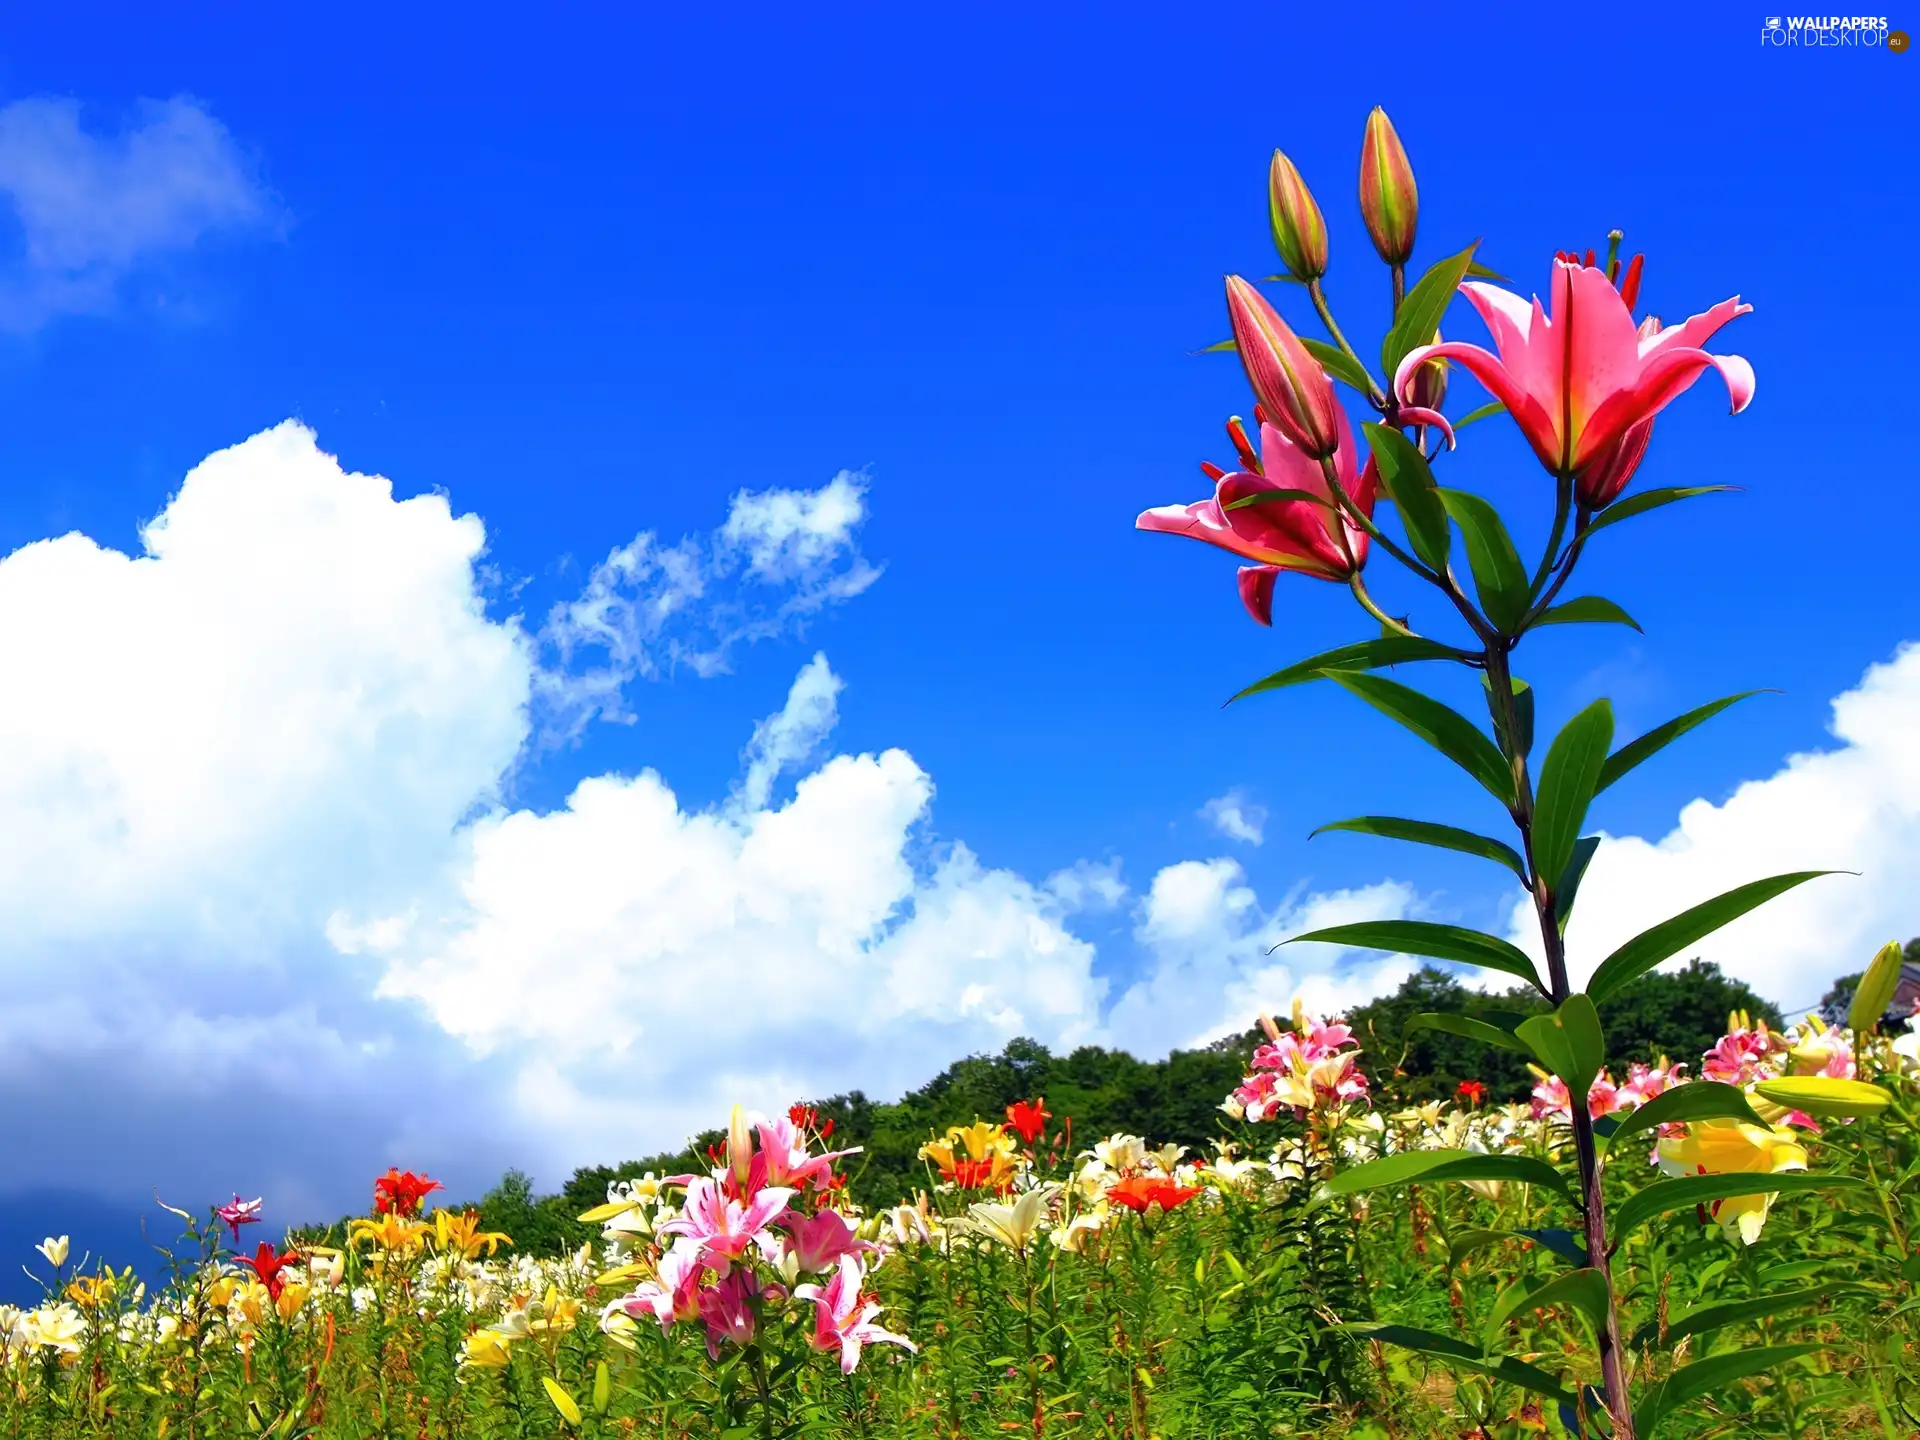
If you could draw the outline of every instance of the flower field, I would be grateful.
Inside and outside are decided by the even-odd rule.
[[[1487,1106],[1468,1080],[1456,1101],[1385,1113],[1370,1103],[1367,1060],[1345,1025],[1297,1013],[1250,1056],[1246,1080],[1223,1100],[1224,1126],[1261,1140],[1197,1154],[1119,1134],[1075,1150],[1041,1096],[926,1139],[926,1185],[913,1203],[865,1213],[848,1198],[830,1124],[803,1105],[774,1118],[737,1113],[705,1172],[618,1181],[588,1219],[602,1238],[563,1258],[521,1257],[471,1211],[432,1208],[433,1180],[397,1170],[375,1180],[372,1207],[338,1247],[257,1241],[264,1202],[239,1198],[183,1222],[171,1280],[150,1290],[106,1264],[77,1265],[60,1237],[39,1247],[45,1303],[0,1312],[6,1357],[0,1429],[13,1436],[621,1436],[908,1435],[1510,1437],[1600,1432],[1594,1314],[1572,1197],[1560,1177],[1573,1143],[1567,1086],[1542,1072],[1530,1103]],[[1603,1133],[1618,1236],[1612,1270],[1639,1392],[1661,1394],[1660,1434],[1908,1437],[1920,1422],[1920,1260],[1908,1238],[1920,1215],[1920,1036],[1802,1025],[1780,1034],[1740,1016],[1704,1057],[1594,1078],[1582,1110]],[[1704,1117],[1688,1096],[1742,1095],[1749,1118]]]

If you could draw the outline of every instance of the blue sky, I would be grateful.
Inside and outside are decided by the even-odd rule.
[[[739,493],[816,492],[849,470],[861,515],[812,560],[789,549],[778,577],[712,540],[710,586],[677,620],[726,663],[675,663],[663,640],[621,687],[628,724],[593,721],[567,746],[511,731],[525,704],[426,653],[386,655],[380,684],[417,685],[475,759],[407,821],[368,812],[304,826],[322,871],[355,845],[408,858],[347,870],[268,924],[279,877],[311,870],[298,847],[260,840],[154,883],[167,902],[78,937],[37,917],[7,959],[16,988],[43,987],[79,945],[214,1030],[311,1002],[337,1056],[418,1045],[450,1092],[478,1085],[517,1117],[493,1151],[427,1157],[483,1181],[522,1139],[544,1177],[663,1138],[726,1088],[899,1087],[1005,1026],[1161,1048],[1193,1034],[1148,1026],[1153,982],[1252,996],[1263,946],[1328,895],[1503,927],[1508,901],[1482,866],[1309,829],[1370,810],[1494,823],[1437,761],[1340,694],[1303,691],[1222,711],[1225,695],[1289,659],[1366,633],[1338,589],[1284,580],[1271,633],[1241,615],[1226,556],[1131,529],[1141,508],[1200,497],[1199,459],[1229,460],[1218,424],[1251,403],[1232,359],[1188,353],[1226,333],[1219,277],[1275,269],[1263,211],[1266,157],[1286,147],[1329,213],[1333,301],[1349,332],[1379,335],[1387,291],[1351,200],[1362,119],[1388,107],[1419,174],[1423,262],[1471,241],[1524,292],[1543,284],[1554,248],[1598,244],[1613,225],[1649,257],[1643,304],[1672,322],[1737,291],[1756,308],[1715,343],[1753,361],[1758,398],[1733,420],[1711,378],[1670,408],[1641,480],[1746,487],[1642,521],[1593,554],[1588,580],[1647,627],[1550,632],[1522,653],[1552,721],[1608,692],[1630,731],[1737,688],[1779,687],[1611,791],[1596,817],[1622,848],[1620,894],[1677,906],[1710,893],[1682,807],[1737,837],[1769,823],[1842,863],[1882,862],[1845,909],[1811,909],[1750,972],[1779,1001],[1810,1002],[1875,928],[1920,934],[1900,863],[1920,858],[1913,775],[1896,739],[1920,681],[1894,665],[1860,695],[1862,741],[1808,781],[1786,757],[1835,747],[1832,703],[1919,635],[1909,563],[1920,537],[1902,377],[1916,309],[1905,258],[1920,206],[1899,168],[1916,132],[1914,60],[1881,52],[1762,50],[1758,11],[1711,4],[1624,26],[1518,7],[1448,30],[1424,7],[1362,22],[1334,9],[1103,6],[934,13],[864,5],[823,12],[321,10],[280,16],[49,10],[17,20],[0,52],[6,206],[0,206],[0,553],[74,531],[127,554],[201,460],[293,418],[322,453],[484,524],[483,618],[448,645],[536,635],[618,546],[720,533]],[[890,1050],[869,1034],[826,1061],[801,1027],[766,1065],[655,1054],[647,1084],[610,1078],[652,1041],[476,1018],[437,989],[457,953],[524,970],[545,947],[602,943],[549,915],[555,934],[496,954],[478,921],[413,954],[323,939],[315,917],[433,911],[395,875],[473,898],[472,814],[555,815],[581,780],[655,770],[689,817],[739,803],[749,734],[785,705],[801,740],[769,770],[773,809],[828,760],[905,751],[927,793],[874,873],[911,870],[886,923],[925,908],[958,842],[1076,957],[1075,998],[1005,1005]],[[126,722],[102,747],[164,767],[173,729],[141,722],[141,699],[210,683],[220,628],[168,635],[144,690],[125,679],[111,603],[76,619],[84,576],[51,600],[23,580],[0,605],[12,627],[65,616],[61,653],[20,662],[15,684],[79,687]],[[1456,470],[1539,544],[1547,482],[1498,421],[1470,431]],[[425,1113],[386,1116],[332,1159],[281,1153],[264,1174],[319,1207],[342,1193],[329,1164],[394,1159],[435,1126]],[[128,1054],[80,1002],[46,1016],[35,1054]],[[111,1192],[162,1161],[132,1143],[124,1165],[47,1160],[33,1181]],[[404,534],[363,549],[343,520],[312,581],[407,565]],[[1220,833],[1200,812],[1231,793],[1268,812],[1261,844]],[[304,1082],[265,1071],[235,1042],[231,1082],[266,1107]],[[16,797],[60,793],[76,761],[25,758],[8,781]],[[297,735],[333,702],[294,715],[254,696],[245,733]],[[975,947],[926,965],[959,987],[920,1011],[965,1010]],[[1067,904],[1046,877],[1103,865],[1105,899]],[[344,640],[314,643],[336,697],[360,684]],[[234,1185],[203,1146],[171,1165],[181,1184]],[[360,638],[417,625],[397,580]],[[435,730],[382,778],[458,748]],[[782,953],[769,951],[756,1001],[780,1004]],[[592,984],[660,985],[635,958]],[[553,1057],[578,1041],[602,1057],[576,1074]],[[1751,813],[1712,809],[1770,776]],[[171,171],[136,139],[175,134]],[[256,961],[194,969],[224,943]],[[80,155],[92,184],[53,184]],[[1462,305],[1448,333],[1481,338]]]

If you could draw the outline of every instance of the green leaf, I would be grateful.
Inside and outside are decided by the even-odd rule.
[[[1247,687],[1230,698],[1228,704],[1245,697],[1323,678],[1332,670],[1369,670],[1404,663],[1428,660],[1457,658],[1460,653],[1451,647],[1433,641],[1415,637],[1387,637],[1342,646],[1288,666]]]
[[[1224,509],[1230,511],[1246,508],[1254,505],[1279,501],[1304,501],[1329,509],[1335,508],[1327,499],[1311,491],[1291,488],[1276,488],[1253,492],[1227,504]]]
[[[1623,609],[1612,601],[1596,596],[1581,596],[1542,611],[1532,622],[1533,626],[1576,623],[1616,623],[1625,625],[1643,634],[1642,627]]]
[[[1559,880],[1569,865],[1613,739],[1614,720],[1610,702],[1601,697],[1567,721],[1550,746],[1541,771],[1533,822],[1533,857],[1539,875],[1552,881]]]
[[[1530,1050],[1510,1030],[1477,1018],[1462,1015],[1429,1012],[1416,1015],[1407,1023],[1406,1030],[1427,1029],[1475,1040],[1500,1048],[1523,1054],[1531,1054]]]
[[[1327,1187],[1329,1194],[1346,1195],[1415,1182],[1436,1166],[1472,1156],[1474,1151],[1443,1149],[1402,1151],[1338,1171]]]
[[[1900,941],[1890,941],[1878,952],[1858,983],[1849,1009],[1848,1024],[1857,1034],[1867,1034],[1879,1026],[1894,998],[1903,969],[1904,953]]]
[[[1450,707],[1412,688],[1378,676],[1346,670],[1328,672],[1328,677],[1417,735],[1469,773],[1509,809],[1514,804],[1513,773],[1506,759],[1486,734]]]
[[[1647,1393],[1633,1411],[1635,1435],[1650,1440],[1663,1414],[1691,1400],[1821,1349],[1817,1344],[1801,1344],[1744,1349],[1715,1355],[1680,1368]]]
[[[1414,349],[1432,343],[1441,320],[1473,262],[1478,240],[1464,250],[1433,265],[1405,295],[1392,326],[1382,341],[1382,366],[1390,386],[1402,359]]]
[[[1585,533],[1591,534],[1618,522],[1666,505],[1700,495],[1739,489],[1728,484],[1691,487],[1675,487],[1642,491],[1619,500],[1605,510],[1589,524]]]
[[[1879,1086],[1861,1081],[1822,1076],[1791,1076],[1759,1082],[1754,1089],[1765,1099],[1811,1116],[1827,1118],[1859,1118],[1879,1113],[1892,1102],[1892,1094]]]
[[[1671,1088],[1623,1117],[1608,1141],[1608,1155],[1616,1153],[1627,1137],[1647,1131],[1663,1124],[1710,1118],[1727,1118],[1762,1126],[1766,1122],[1754,1111],[1741,1088],[1719,1082],[1702,1080]]]
[[[1348,831],[1419,843],[1473,855],[1493,861],[1510,869],[1524,886],[1526,879],[1523,859],[1511,847],[1493,838],[1448,825],[1386,816],[1363,816],[1319,826],[1308,838],[1329,831]]]
[[[1492,279],[1506,283],[1509,278],[1475,260],[1467,268],[1467,275],[1474,277]]]
[[[1576,1104],[1583,1101],[1606,1059],[1604,1038],[1595,1005],[1585,994],[1571,995],[1553,1014],[1534,1016],[1518,1025],[1516,1033],[1550,1071],[1564,1081]]]
[[[1756,689],[1724,697],[1678,716],[1635,739],[1610,756],[1602,770],[1596,793],[1603,791],[1632,769],[1668,744],[1741,700],[1763,692]]]
[[[1513,542],[1495,508],[1483,498],[1470,492],[1442,488],[1436,491],[1447,514],[1459,526],[1484,612],[1503,634],[1517,634],[1528,608],[1528,577]]]
[[[1237,352],[1237,343],[1234,338],[1230,337],[1222,341],[1211,344],[1193,352],[1187,352],[1192,355],[1227,352]]]
[[[1502,402],[1493,401],[1477,407],[1453,423],[1456,434],[1462,428],[1479,420],[1504,412],[1506,408]]]
[[[1362,1324],[1345,1326],[1349,1333],[1441,1358],[1451,1366],[1486,1375],[1563,1403],[1572,1403],[1573,1398],[1554,1377],[1532,1365],[1509,1356],[1488,1354],[1468,1342],[1444,1334],[1396,1324]]]
[[[1582,1268],[1563,1273],[1529,1295],[1524,1302],[1529,1309],[1540,1309],[1559,1304],[1570,1304],[1581,1312],[1592,1324],[1598,1333],[1606,1329],[1609,1306],[1609,1292],[1605,1277],[1596,1268]]]
[[[1370,378],[1359,362],[1334,345],[1300,336],[1301,342],[1331,377],[1339,379],[1364,395],[1371,395],[1375,388]]]
[[[1813,1305],[1832,1295],[1858,1292],[1861,1287],[1822,1285],[1749,1298],[1699,1306],[1669,1320],[1664,1344],[1669,1348],[1686,1338],[1756,1319],[1769,1318]],[[1633,1337],[1632,1344],[1642,1347],[1660,1343],[1660,1327],[1657,1319],[1642,1326]]]
[[[1451,534],[1446,511],[1427,463],[1417,447],[1398,431],[1371,421],[1362,427],[1382,482],[1399,512],[1414,553],[1436,573],[1445,573],[1449,565]]]
[[[1801,1172],[1749,1173],[1695,1175],[1655,1181],[1630,1196],[1615,1210],[1610,1228],[1616,1245],[1636,1228],[1662,1213],[1740,1196],[1758,1194],[1784,1194],[1823,1189],[1868,1189],[1867,1182],[1856,1177]]]
[[[1625,943],[1601,963],[1587,984],[1586,991],[1597,1003],[1668,958],[1767,901],[1810,880],[1839,872],[1829,871],[1805,871],[1776,876],[1743,885],[1696,906],[1649,929]]]
[[[1463,927],[1420,921],[1398,920],[1353,923],[1325,928],[1287,939],[1283,944],[1310,942],[1330,943],[1419,955],[1485,967],[1521,977],[1538,988],[1538,976],[1528,956],[1505,940]]]
[[[1573,854],[1560,878],[1553,887],[1554,911],[1559,932],[1564,936],[1581,884],[1600,843],[1599,836],[1587,836],[1576,841]]]

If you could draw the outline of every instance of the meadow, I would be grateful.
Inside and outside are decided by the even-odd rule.
[[[1223,1105],[1222,1129],[1246,1138],[1202,1150],[1115,1134],[1075,1148],[1043,1095],[924,1136],[923,1185],[909,1202],[864,1208],[850,1198],[832,1121],[806,1105],[772,1117],[737,1113],[698,1171],[617,1180],[584,1219],[598,1235],[571,1254],[521,1255],[473,1209],[435,1207],[436,1182],[398,1169],[380,1177],[341,1244],[257,1240],[261,1203],[239,1199],[181,1220],[169,1280],[151,1289],[105,1263],[81,1266],[56,1236],[34,1258],[46,1301],[1,1313],[0,1433],[25,1437],[131,1437],[926,1436],[1513,1437],[1601,1432],[1593,1305],[1566,1277],[1588,1273],[1569,1195],[1552,1181],[1572,1148],[1567,1087],[1542,1071],[1527,1100],[1500,1104],[1467,1079],[1449,1102],[1383,1107],[1348,1025],[1298,1013],[1261,1041]],[[1807,1023],[1782,1031],[1738,1014],[1706,1055],[1597,1075],[1582,1107],[1619,1146],[1607,1172],[1620,1236],[1612,1267],[1639,1394],[1661,1393],[1660,1435],[1906,1438],[1920,1425],[1920,1262],[1907,1237],[1920,1218],[1920,1034]],[[1660,1121],[1654,1108],[1728,1087],[1751,1097],[1753,1120]],[[1766,1097],[1786,1085],[1816,1109],[1860,1112],[1822,1119]],[[1669,1186],[1732,1179],[1720,1199],[1690,1201]],[[1433,1162],[1455,1164],[1456,1179],[1423,1179]]]

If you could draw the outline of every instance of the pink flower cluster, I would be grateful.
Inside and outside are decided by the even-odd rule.
[[[788,1117],[752,1122],[736,1111],[722,1164],[710,1175],[680,1175],[665,1182],[686,1189],[680,1212],[657,1225],[656,1236],[673,1242],[655,1260],[655,1274],[608,1308],[635,1318],[651,1315],[664,1329],[685,1320],[705,1323],[709,1353],[717,1359],[723,1345],[750,1346],[759,1334],[768,1307],[798,1301],[815,1305],[814,1327],[808,1341],[815,1349],[838,1353],[843,1372],[853,1372],[864,1344],[887,1343],[914,1349],[912,1342],[873,1323],[880,1307],[862,1293],[866,1272],[863,1256],[877,1247],[858,1238],[847,1218],[827,1202],[838,1187],[832,1163],[853,1150],[809,1154],[805,1133]],[[802,1274],[828,1276],[826,1284],[792,1284]]]
[[[1353,1100],[1366,1100],[1369,1089],[1367,1078],[1357,1066],[1359,1052],[1349,1026],[1338,1021],[1313,1018],[1296,1004],[1292,1030],[1283,1033],[1268,1016],[1261,1019],[1270,1040],[1254,1050],[1250,1072],[1221,1107],[1233,1116],[1256,1123],[1274,1118],[1285,1108],[1302,1120],[1314,1110],[1333,1110]]]
[[[1637,1062],[1630,1064],[1627,1081],[1617,1084],[1609,1072],[1603,1070],[1590,1087],[1587,1098],[1588,1113],[1593,1118],[1638,1108],[1674,1086],[1686,1083],[1685,1065],[1673,1065],[1663,1060],[1661,1064],[1652,1066]],[[1550,1118],[1565,1121],[1571,1118],[1570,1096],[1566,1084],[1557,1076],[1541,1074],[1532,1091],[1531,1112],[1535,1120]]]
[[[1703,1078],[1742,1087],[1781,1074],[1781,1062],[1789,1047],[1785,1037],[1770,1030],[1764,1018],[1752,1026],[1744,1013],[1736,1012],[1729,1020],[1729,1029],[1704,1056],[1702,1066]]]

